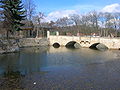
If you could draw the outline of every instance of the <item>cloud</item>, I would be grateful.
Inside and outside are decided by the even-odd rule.
[[[110,12],[108,13],[120,12],[120,4],[116,3],[114,4],[108,5],[104,7],[101,11],[102,12]]]
[[[57,19],[65,17],[69,17],[69,15],[74,14],[83,14],[84,12],[84,14],[89,12],[93,10],[95,10],[99,12],[110,12],[108,13],[120,12],[120,4],[116,3],[114,4],[108,5],[102,8],[102,6],[88,5],[77,5],[73,6],[72,10],[61,10],[50,12],[47,16],[43,21],[44,22],[56,21]]]
[[[66,17],[70,17],[68,16],[72,14],[76,14],[79,13],[75,10],[62,10],[60,11],[54,11],[48,14],[48,15],[45,20],[46,22],[55,21],[60,18]]]

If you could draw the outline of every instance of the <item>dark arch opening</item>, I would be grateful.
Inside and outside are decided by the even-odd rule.
[[[74,41],[72,41],[68,42],[65,46],[65,47],[70,48],[80,48],[81,47],[80,44]]]
[[[107,46],[101,43],[94,43],[96,44],[92,44],[89,48],[96,50],[103,50],[101,51],[106,50],[109,48]]]
[[[90,42],[88,41],[84,42],[87,44],[90,44]]]
[[[59,48],[60,46],[60,44],[58,43],[54,43],[53,46],[55,48]]]
[[[79,42],[82,43],[84,43],[84,41]]]
[[[96,46],[101,43],[94,43],[96,44],[92,44],[89,48],[97,50],[97,47]]]

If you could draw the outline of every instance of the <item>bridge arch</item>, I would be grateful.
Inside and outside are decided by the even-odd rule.
[[[108,48],[105,44],[99,43],[96,43],[92,44],[89,48],[97,50],[107,50]]]
[[[55,48],[59,48],[60,46],[60,44],[56,42],[53,44],[54,49]]]
[[[80,44],[75,41],[72,41],[68,42],[65,46],[65,47],[70,48],[80,48],[82,46]]]

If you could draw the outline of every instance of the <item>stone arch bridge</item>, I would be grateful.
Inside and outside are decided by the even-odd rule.
[[[65,46],[69,43],[74,43],[72,44],[76,43],[80,44],[81,47],[85,47],[89,48],[91,46],[97,44],[95,45],[99,44],[99,43],[104,45],[110,49],[120,49],[120,38],[115,38],[101,37],[92,37],[88,36],[90,37],[86,36],[63,36],[59,35],[59,32],[56,32],[56,35],[50,35],[50,33],[51,32],[47,31],[47,37],[49,41],[50,46],[51,45],[58,44],[61,46]]]

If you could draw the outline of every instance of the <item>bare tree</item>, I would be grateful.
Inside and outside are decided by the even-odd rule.
[[[43,27],[42,22],[42,21],[45,17],[44,13],[40,12],[39,11],[38,15],[34,16],[33,19],[34,27],[34,31],[36,28],[37,33],[37,37],[39,37],[39,33],[42,33],[42,36],[44,36],[44,30],[42,30],[42,25]]]
[[[89,18],[89,22],[94,29],[98,30],[98,19],[99,17],[96,11],[91,11],[93,12],[89,12],[88,16]]]
[[[118,30],[120,21],[119,22],[120,13],[114,13],[113,16],[114,17],[113,22],[113,27],[115,30],[115,35],[117,38],[118,34]]]
[[[41,21],[45,18],[45,14],[41,12],[39,12],[38,15],[34,16],[33,18],[34,24],[35,24],[38,25],[36,24],[41,25]]]
[[[81,24],[81,19],[80,15],[76,14],[74,14],[70,16],[70,19],[74,22],[77,32],[80,33],[80,29],[79,25]]]
[[[57,26],[61,27],[65,27],[69,25],[69,18],[68,17],[64,17],[59,19],[56,21]]]
[[[104,36],[105,38],[105,34],[106,32],[104,28],[105,28],[105,20],[104,13],[100,12],[99,13],[99,22],[100,32],[100,36]]]
[[[36,7],[33,1],[34,0],[24,0],[24,5],[26,12],[27,19],[30,21],[32,20],[32,18],[34,15],[36,11],[35,10]]]
[[[50,27],[54,27],[55,24],[57,24],[53,21],[50,21],[49,25]]]
[[[106,13],[104,14],[105,20],[105,25],[106,31],[106,35],[107,37],[110,33],[110,30],[114,28],[113,27],[114,23],[113,24],[114,16],[113,17],[112,13]]]
[[[76,14],[74,14],[70,16],[70,19],[73,20],[76,26],[80,25],[82,23],[80,22],[81,18],[80,15]]]

